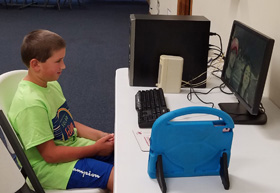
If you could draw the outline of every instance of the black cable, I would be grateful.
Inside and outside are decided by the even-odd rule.
[[[221,50],[221,48],[215,45],[209,44],[209,47],[214,47],[220,50]],[[213,48],[208,48],[211,49]]]
[[[223,52],[222,41],[221,36],[219,34],[212,32],[211,31],[209,35],[211,36],[215,35],[219,37],[220,43],[221,52]]]
[[[220,91],[224,93],[225,94],[230,95],[235,93],[232,92],[227,92],[223,90],[226,86],[225,83],[222,83],[220,86]]]
[[[219,34],[212,32],[211,31],[209,35],[211,36],[215,36],[214,35],[219,37],[220,44],[220,48],[218,49],[220,52],[216,58],[212,60],[214,61],[218,59],[219,57],[223,56],[223,49],[221,36]],[[213,46],[217,48],[219,47],[214,45],[209,44],[209,46]],[[213,49],[212,47],[211,49]]]
[[[192,99],[192,94],[196,94],[195,95],[199,100],[200,101],[203,103],[209,105],[207,104],[211,104],[213,109],[214,106],[214,103],[212,102],[207,102],[202,100],[198,95],[198,94],[202,94],[206,95],[213,91],[215,89],[219,88],[221,92],[223,92],[225,94],[234,94],[231,92],[232,93],[226,92],[222,89],[225,88],[225,84],[224,83],[220,84],[222,85],[216,86],[212,88],[206,92],[202,92],[194,91],[194,87],[191,86],[190,88],[190,92],[187,94],[187,98],[190,102]]]
[[[221,50],[219,47],[215,47],[213,48],[209,48],[209,50],[214,50],[219,52],[220,54]]]
[[[187,96],[187,98],[190,102],[192,99],[192,93],[195,94],[196,97],[203,103],[208,105],[209,104],[213,105],[212,106],[212,109],[214,107],[214,103],[212,102],[206,102],[201,99],[197,94],[197,93],[202,94],[204,93],[196,92],[195,92],[193,87],[190,87],[190,91]]]
[[[220,79],[222,78],[214,73],[219,72],[220,72],[222,71],[218,68],[213,66],[212,67],[217,69],[215,71],[214,69],[211,73],[212,75]]]
[[[217,56],[212,60],[214,61],[218,59],[218,58],[222,56],[222,51],[219,49],[215,48],[211,48],[208,50],[212,50],[220,52],[218,53],[212,53],[215,55]]]
[[[216,54],[218,55],[211,61],[213,62],[218,59],[218,58],[222,56],[221,52],[220,54]],[[208,67],[209,67],[209,66],[208,65]]]
[[[223,51],[222,42],[221,36],[219,34],[215,34],[219,37],[220,42],[221,52],[222,56],[223,55]]]
[[[192,87],[190,87],[190,91],[187,96],[187,98],[190,102],[192,99],[192,94],[196,94],[195,95],[202,103],[207,104],[211,104],[213,109],[214,105],[214,103],[212,102],[206,102],[201,99],[197,94],[202,94],[206,95],[208,94],[213,90],[217,88],[220,88],[220,86],[217,86],[212,88],[208,91],[206,92],[200,92],[194,91],[194,88]]]

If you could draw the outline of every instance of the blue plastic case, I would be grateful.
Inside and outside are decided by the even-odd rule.
[[[232,143],[234,123],[230,116],[226,113],[217,109],[206,107],[187,107],[169,112],[159,117],[154,123],[152,128],[148,166],[148,173],[151,178],[157,178],[157,172],[162,172],[163,177],[186,177],[195,176],[218,175],[222,177],[221,173],[227,172],[228,164],[229,166],[231,147]],[[221,118],[216,120],[194,121],[171,121],[177,117],[194,113],[197,114],[210,114]],[[158,171],[156,167],[161,167],[163,171]],[[229,184],[225,186],[224,182],[225,189],[229,189]],[[221,171],[222,167],[226,168],[226,171]],[[162,165],[163,166],[157,166],[157,163]],[[159,162],[158,158],[160,158],[160,163]]]

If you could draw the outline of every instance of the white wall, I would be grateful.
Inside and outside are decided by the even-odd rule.
[[[270,65],[269,75],[267,79],[267,83],[265,89],[264,96],[268,96],[279,108],[280,106],[280,14],[279,10],[280,6],[280,0],[193,0],[192,15],[203,15],[211,21],[211,31],[220,34],[222,38],[223,42],[223,51],[225,51],[228,43],[230,33],[233,20],[238,20],[265,34],[276,40],[275,41],[274,48]],[[212,36],[210,41],[215,41]]]
[[[177,4],[178,0],[150,0],[150,14],[151,14],[158,15],[156,14],[163,15],[177,15]]]

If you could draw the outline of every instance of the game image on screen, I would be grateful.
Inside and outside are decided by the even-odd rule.
[[[236,119],[235,122],[239,124],[238,119],[245,124],[264,124],[266,121],[266,117],[264,112],[260,112],[260,105],[268,70],[273,47],[274,40],[268,37],[238,21],[234,21],[230,37],[223,70],[222,77],[223,81],[235,95],[240,103],[226,107],[227,104],[220,105],[221,109],[226,111]],[[254,121],[258,119],[258,115],[263,117],[260,123]],[[250,119],[249,122],[246,122],[248,118]]]

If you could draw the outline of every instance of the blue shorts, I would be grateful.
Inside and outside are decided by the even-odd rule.
[[[110,156],[101,157],[103,156],[97,156],[93,158],[86,158],[78,160],[78,161],[74,167],[72,173],[68,182],[67,189],[78,188],[99,188],[106,189],[110,174],[113,167],[114,161],[114,156],[113,154]]]

